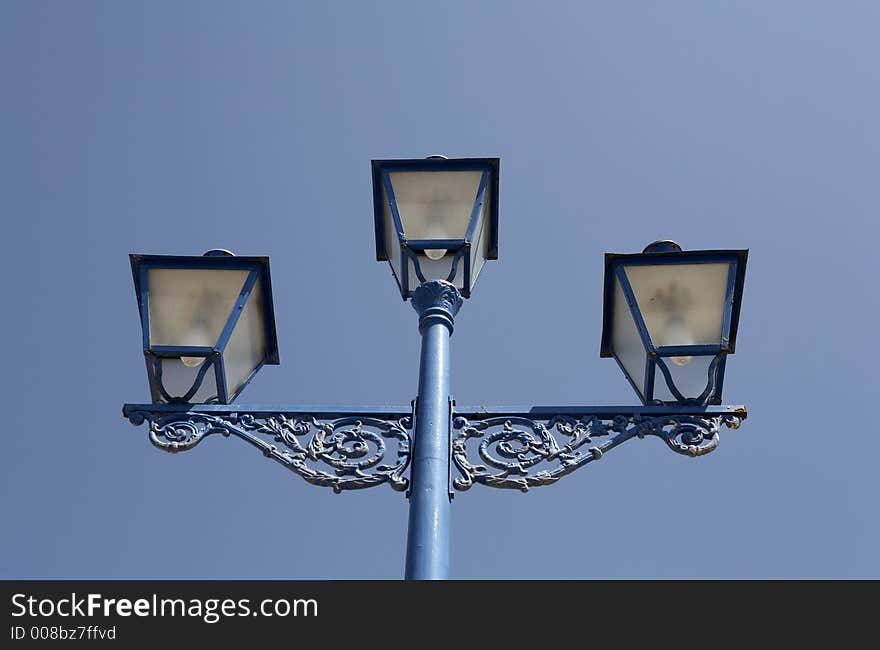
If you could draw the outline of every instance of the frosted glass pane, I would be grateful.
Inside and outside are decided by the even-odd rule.
[[[439,260],[433,260],[424,255],[419,254],[418,257],[420,268],[426,280],[445,280],[451,271],[454,253],[449,251],[444,257]],[[408,265],[409,271],[409,287],[410,291],[414,291],[421,283],[416,274],[414,265],[411,261]],[[464,276],[463,270],[464,260],[459,260],[458,267],[453,283],[458,289],[462,289]]]
[[[626,266],[625,270],[652,341],[656,346],[675,345],[720,345],[729,268],[729,263],[710,263],[706,264],[656,265],[638,265]]]
[[[644,396],[644,383],[647,355],[645,348],[618,280],[615,278],[614,314],[612,342],[612,348],[617,358],[624,367],[640,391],[640,397]]]
[[[483,171],[414,172],[393,172],[389,173],[406,240],[445,239],[464,239],[475,202]]]
[[[382,193],[383,197],[383,216],[385,240],[385,250],[395,276],[399,284],[401,281],[401,261],[400,244],[390,207],[385,190],[383,185]]]
[[[672,375],[674,383],[680,392],[687,398],[695,398],[700,396],[708,383],[708,367],[715,356],[694,356],[684,365],[679,365],[667,358],[664,359]],[[669,389],[662,372],[658,366],[655,370],[654,389],[654,398],[663,401],[677,401]]]
[[[474,233],[474,237],[471,243],[471,286],[473,286],[479,274],[483,267],[488,255],[488,249],[490,237],[489,232],[490,221],[488,217],[489,211],[490,193],[487,187]]]
[[[162,369],[162,384],[166,391],[171,397],[182,398],[191,388],[201,368],[201,364],[195,367],[189,367],[176,358],[161,358],[160,362]],[[217,397],[216,376],[213,365],[206,372],[202,384],[194,396],[188,400],[192,403],[205,403]]]
[[[148,269],[150,336],[151,345],[188,346],[214,347],[233,308],[248,275],[247,270],[185,269]]]
[[[266,356],[266,346],[262,302],[261,283],[258,280],[236,324],[224,353],[224,359],[227,387],[229,397],[235,394]]]

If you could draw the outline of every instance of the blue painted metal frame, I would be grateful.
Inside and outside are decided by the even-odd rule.
[[[652,417],[679,415],[708,416],[732,415],[747,418],[747,408],[743,405],[624,405],[620,406],[570,405],[464,405],[460,407],[453,405],[453,415],[476,420],[507,415],[511,416],[534,417],[561,415],[593,415],[599,417],[613,417],[618,415]],[[267,416],[279,413],[292,415],[307,414],[323,419],[340,418],[357,415],[366,415],[381,419],[413,416],[414,405],[380,405],[376,406],[311,404],[301,405],[182,404],[178,403],[148,404],[128,403],[123,405],[122,413],[125,418],[136,412],[149,412],[161,414],[174,414],[195,413],[219,415],[241,413]]]
[[[601,357],[613,356],[636,393],[645,404],[654,403],[654,387],[656,372],[659,365],[669,390],[681,403],[696,401],[720,405],[727,354],[734,352],[740,312],[748,250],[708,250],[704,251],[676,251],[630,254],[606,254]],[[708,263],[727,263],[729,267],[720,345],[655,346],[651,339],[624,268],[637,265],[704,264]],[[644,391],[640,390],[614,352],[612,343],[615,290],[615,279],[619,283],[646,351]],[[675,385],[664,358],[683,355],[694,356],[715,356],[709,367],[706,388],[698,398],[685,398]]]
[[[397,238],[400,243],[400,277],[391,266],[404,300],[411,297],[416,288],[409,286],[409,264],[413,264],[413,271],[421,283],[427,280],[421,270],[417,253],[429,249],[443,248],[453,254],[451,270],[446,280],[452,282],[460,271],[463,275],[461,292],[464,297],[470,297],[472,276],[470,249],[481,207],[488,192],[490,198],[489,211],[486,217],[489,221],[489,237],[487,259],[498,259],[498,194],[499,158],[469,158],[458,159],[372,160],[374,213],[377,261],[390,261],[385,244],[385,228],[383,214],[383,193],[387,197]],[[464,239],[426,240],[407,240],[390,177],[392,171],[477,171],[483,172]]]
[[[209,368],[213,367],[217,391],[214,399],[225,404],[237,398],[263,365],[278,365],[279,359],[268,257],[196,256],[132,255],[130,259],[142,326],[143,344],[152,399],[157,403],[164,401],[188,402],[198,391],[202,384]],[[150,268],[173,269],[200,269],[245,270],[249,272],[215,346],[173,346],[151,345],[150,338],[148,272]],[[223,354],[241,314],[258,280],[261,284],[263,317],[266,343],[266,356],[233,395],[229,395]],[[161,358],[178,358],[182,356],[204,357],[209,360],[201,366],[190,389],[183,396],[170,396],[161,383]]]

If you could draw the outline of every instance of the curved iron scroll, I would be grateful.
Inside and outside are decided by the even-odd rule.
[[[403,476],[410,462],[412,418],[382,419],[359,415],[326,420],[307,415],[255,414],[236,412],[217,414],[189,412],[165,413],[139,410],[128,413],[128,419],[136,426],[148,421],[151,441],[157,448],[173,453],[191,449],[211,434],[235,435],[261,450],[265,456],[279,462],[312,484],[332,488],[334,492],[372,487],[386,483],[394,490],[405,491],[410,481]],[[388,445],[389,440],[396,449],[396,461],[383,464],[387,457],[392,458]],[[313,466],[322,463],[329,467],[330,471]]]
[[[475,483],[497,488],[517,489],[524,492],[533,487],[551,484],[584,465],[600,458],[611,449],[634,437],[656,436],[662,439],[674,452],[693,457],[704,455],[714,450],[719,445],[719,431],[722,425],[735,430],[743,418],[730,414],[716,415],[674,415],[654,417],[620,415],[604,418],[592,415],[582,417],[559,415],[536,418],[503,415],[481,419],[469,419],[459,416],[454,419],[453,426],[458,432],[452,442],[453,461],[460,475],[453,483],[456,490],[465,491]],[[468,455],[468,442],[473,439],[481,439],[476,450],[481,463],[472,463]],[[546,469],[534,470],[543,463],[552,465]]]

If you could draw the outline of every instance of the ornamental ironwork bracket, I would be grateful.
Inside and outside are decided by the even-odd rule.
[[[372,487],[387,483],[394,490],[405,491],[410,483],[403,475],[410,463],[412,412],[406,410],[328,409],[319,407],[307,409],[273,409],[204,405],[126,405],[122,413],[136,426],[148,421],[150,441],[158,448],[171,453],[190,450],[209,435],[235,436],[247,442],[314,485],[332,488],[334,492]]]
[[[743,406],[709,406],[703,407],[657,406],[653,407],[538,407],[527,409],[483,409],[466,413],[457,411],[452,425],[457,432],[452,439],[452,458],[459,475],[453,483],[456,490],[465,491],[476,482],[490,487],[527,491],[531,488],[555,483],[562,477],[602,457],[611,450],[634,437],[654,436],[660,438],[675,452],[692,457],[702,456],[714,450],[719,444],[722,424],[734,430],[748,414]]]
[[[662,439],[673,452],[692,457],[703,456],[718,447],[722,425],[735,430],[748,414],[743,406],[648,406],[640,407],[591,407],[453,408],[451,462],[458,474],[451,483],[456,490],[466,491],[476,482],[489,487],[522,490],[549,484],[600,458],[629,439],[651,436]],[[404,476],[411,460],[413,417],[412,407],[365,408],[347,407],[256,407],[221,405],[124,405],[123,414],[136,426],[148,421],[150,440],[159,449],[173,453],[188,450],[210,435],[237,436],[314,485],[330,487],[336,492],[387,484],[396,491],[406,491],[410,481]]]

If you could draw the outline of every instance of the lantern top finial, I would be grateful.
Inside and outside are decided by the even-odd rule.
[[[643,253],[675,252],[682,252],[682,248],[679,244],[672,240],[658,240],[649,244],[644,248]]]

